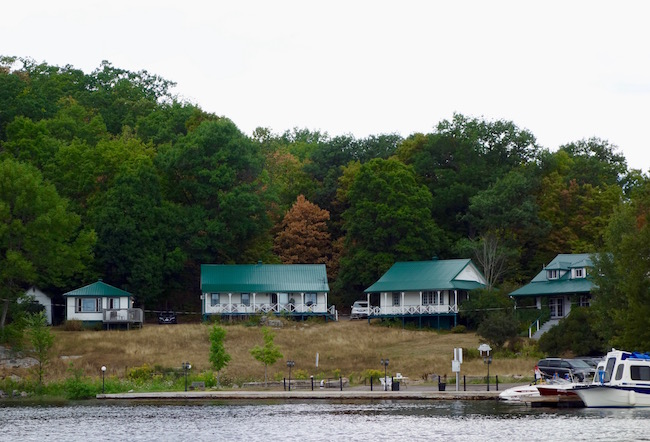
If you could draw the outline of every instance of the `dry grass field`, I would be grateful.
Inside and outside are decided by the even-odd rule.
[[[269,378],[286,376],[286,359],[295,360],[295,370],[318,377],[333,377],[336,370],[353,381],[359,380],[362,372],[368,369],[382,370],[380,358],[390,358],[389,374],[399,372],[413,380],[422,379],[428,374],[451,375],[451,363],[454,347],[476,349],[480,345],[479,338],[473,333],[456,334],[426,330],[414,330],[385,327],[365,321],[350,321],[345,319],[335,323],[303,322],[284,321],[284,327],[275,329],[275,342],[285,357],[269,368]],[[116,331],[65,331],[59,328],[54,328],[55,343],[52,353],[52,362],[47,371],[47,379],[54,380],[65,378],[71,362],[76,369],[82,368],[87,375],[99,374],[101,365],[107,366],[107,376],[124,377],[130,368],[141,366],[180,367],[183,361],[189,361],[193,367],[193,373],[209,370],[209,332],[212,324],[147,325],[141,329]],[[264,367],[251,356],[249,350],[256,345],[263,345],[260,327],[238,324],[224,325],[226,332],[225,346],[232,359],[222,374],[222,378],[237,382],[263,381]],[[519,375],[530,377],[537,359],[520,358],[501,359],[496,356],[490,368],[490,375],[508,376]],[[487,370],[481,358],[464,360],[460,373],[470,376],[484,376]],[[315,366],[317,352],[319,356],[319,367]]]

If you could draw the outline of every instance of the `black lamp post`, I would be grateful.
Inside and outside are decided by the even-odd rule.
[[[104,394],[105,390],[105,378],[106,366],[102,366],[101,368],[102,376],[102,394]]]
[[[182,365],[183,371],[184,369],[185,381],[185,391],[187,391],[187,384],[188,372],[191,368],[191,364],[188,362],[183,362]]]
[[[380,362],[382,366],[384,366],[385,373],[384,380],[384,390],[387,391],[387,367],[389,364],[389,360],[388,358],[386,359],[381,359]]]
[[[295,362],[292,360],[288,360],[287,362],[287,366],[289,369],[289,380],[288,391],[291,391],[291,368],[295,366]]]
[[[489,376],[489,367],[492,361],[492,357],[490,354],[491,348],[489,345],[485,344],[481,344],[478,349],[484,361],[484,364],[487,364],[487,391],[490,391]]]

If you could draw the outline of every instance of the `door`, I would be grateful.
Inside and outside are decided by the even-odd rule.
[[[563,302],[563,298],[559,297],[549,298],[549,305],[551,317],[552,319],[563,318],[564,316]]]

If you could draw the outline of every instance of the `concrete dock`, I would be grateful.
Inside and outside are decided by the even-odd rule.
[[[262,391],[232,390],[181,391],[167,392],[144,392],[140,393],[134,392],[114,394],[98,394],[96,399],[125,400],[243,400],[247,401],[262,400],[497,400],[501,391],[482,391],[478,390],[466,391],[438,391],[433,389],[415,388],[409,388],[408,390],[394,391],[350,389],[339,390],[335,389],[298,390],[286,391],[266,390]]]

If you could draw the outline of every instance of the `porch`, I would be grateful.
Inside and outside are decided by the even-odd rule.
[[[131,325],[142,326],[144,317],[143,310],[139,308],[128,308],[124,309],[103,309],[102,314],[102,321],[108,329],[112,325],[126,325],[129,329]]]
[[[204,312],[206,316],[217,314],[233,316],[239,315],[244,316],[262,314],[284,315],[295,317],[308,317],[317,316],[324,317],[331,320],[338,321],[338,313],[335,306],[326,307],[323,305],[307,303],[255,303],[250,305],[239,303],[224,303],[210,306],[209,311]]]

